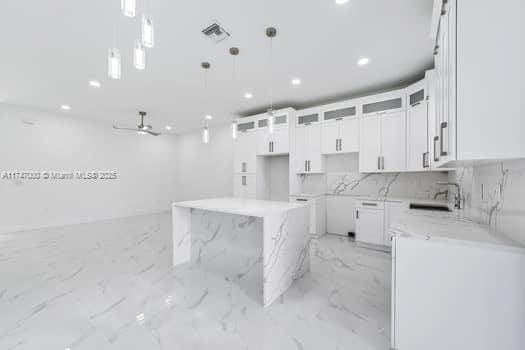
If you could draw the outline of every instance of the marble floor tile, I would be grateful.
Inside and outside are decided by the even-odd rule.
[[[389,349],[390,329],[390,255],[357,247],[344,237],[327,236],[311,241],[311,271],[295,282],[288,291],[269,307],[265,309],[251,298],[235,283],[204,269],[190,264],[172,268],[171,235],[171,215],[166,213],[86,224],[0,235],[0,349],[71,349],[262,349],[289,349],[293,350],[326,349]]]

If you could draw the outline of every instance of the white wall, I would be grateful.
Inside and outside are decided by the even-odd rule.
[[[89,121],[76,118],[72,115],[56,115],[4,105],[0,105],[0,122],[4,131],[0,137],[0,232],[11,232],[26,229],[80,223],[170,210],[170,203],[176,200],[177,136],[164,136],[157,137],[143,136],[130,132],[116,131],[111,128],[111,121],[108,116],[108,124]],[[118,180],[6,180],[1,178],[1,172],[18,170],[39,171],[117,171]],[[131,125],[136,120],[130,119]]]
[[[231,130],[229,125],[225,125],[218,127],[210,127],[210,144],[202,144],[202,130],[198,130],[191,132],[178,135],[177,141],[178,157],[178,174],[177,178],[178,200],[192,200],[205,198],[222,197],[233,197],[233,147],[234,143],[231,134]]]

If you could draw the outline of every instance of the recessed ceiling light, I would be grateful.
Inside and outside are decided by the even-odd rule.
[[[71,110],[71,107],[68,105],[62,105],[61,108],[62,110],[66,110],[67,111]]]
[[[205,118],[207,120],[211,120],[214,118],[210,115],[206,115]]]
[[[335,0],[335,2],[337,5],[341,5],[345,4],[350,0]]]
[[[253,94],[249,92],[248,92],[244,94],[244,98],[249,99],[253,98]]]
[[[171,131],[172,127],[168,125],[164,128],[169,131],[170,129]]]
[[[302,81],[301,83],[301,79],[297,78],[293,78],[291,82],[291,84],[296,86],[301,85]]]
[[[92,87],[99,88],[101,87],[101,83],[98,81],[94,80],[90,80],[89,83],[90,86]]]
[[[369,62],[369,58],[365,57],[363,57],[358,60],[358,65],[361,66],[367,65]]]

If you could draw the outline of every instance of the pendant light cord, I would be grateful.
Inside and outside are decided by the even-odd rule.
[[[117,44],[117,40],[118,24],[118,20],[120,12],[119,6],[117,1],[114,1],[117,3],[117,7],[115,13],[113,25],[113,48],[116,48]]]
[[[270,110],[273,111],[273,66],[273,38],[270,38]]]

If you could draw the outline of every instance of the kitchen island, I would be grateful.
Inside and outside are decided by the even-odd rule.
[[[236,198],[217,198],[173,203],[172,208],[173,243],[173,266],[190,263],[222,275],[227,279],[238,283],[248,295],[261,302],[264,307],[268,306],[290,287],[294,280],[300,277],[310,269],[309,205],[305,204],[256,200]]]
[[[493,228],[461,216],[461,211],[441,212],[410,210],[398,216],[390,227],[390,233],[393,238],[392,253],[392,317],[391,348],[406,350],[424,349],[429,350],[497,349],[522,350],[525,339],[525,244],[515,241]]]

